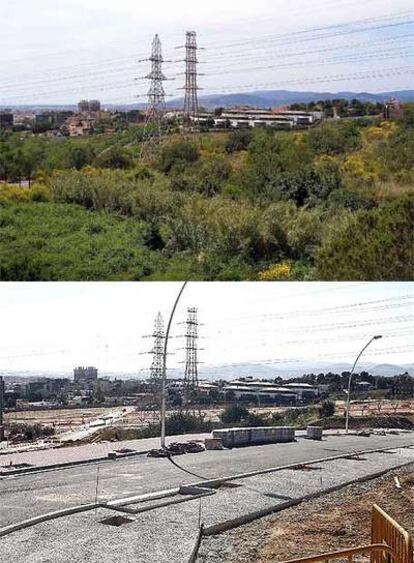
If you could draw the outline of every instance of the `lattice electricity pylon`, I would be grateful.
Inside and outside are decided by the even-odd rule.
[[[200,89],[198,86],[198,60],[197,53],[198,49],[196,32],[191,31],[186,33],[186,43],[185,47],[186,51],[185,64],[186,62],[185,84],[184,88],[185,92],[184,105],[184,120],[187,124],[193,121],[198,124],[200,109],[199,110],[198,90]]]
[[[185,373],[183,387],[184,396],[187,400],[191,393],[197,390],[199,382],[198,377],[198,337],[199,339],[198,330],[199,325],[198,320],[198,308],[188,308],[188,316],[186,324],[187,329],[186,332],[186,352]]]
[[[164,132],[163,125],[163,121],[165,109],[165,92],[163,82],[169,79],[162,73],[162,67],[164,60],[162,54],[162,45],[158,35],[156,35],[153,40],[151,57],[147,60],[151,62],[152,66],[151,72],[143,78],[152,81],[148,93],[148,107],[144,129],[142,146],[141,151],[141,158],[152,156],[158,152],[161,140]]]
[[[152,334],[144,336],[144,338],[153,338],[153,348],[148,352],[144,352],[144,354],[151,354],[153,359],[150,368],[150,381],[155,388],[160,388],[163,375],[163,369],[164,347],[165,339],[164,322],[161,313],[158,313],[154,323],[154,330]]]
[[[154,339],[154,346],[152,352],[153,356],[153,360],[150,369],[150,375],[151,379],[155,381],[160,382],[163,376],[163,366],[164,344],[165,340],[164,323],[161,313],[158,313],[155,321],[153,337]]]

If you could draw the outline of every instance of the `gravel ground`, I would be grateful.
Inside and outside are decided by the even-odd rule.
[[[198,500],[133,516],[134,521],[118,528],[106,526],[99,521],[115,514],[111,511],[98,511],[64,518],[12,534],[0,540],[1,551],[7,561],[13,558],[21,563],[67,563],[71,562],[106,563],[118,562],[121,551],[123,563],[135,562],[156,563],[182,563],[187,561],[196,539],[200,505]],[[310,493],[321,491],[335,485],[340,485],[358,477],[370,475],[381,470],[391,469],[409,461],[414,461],[414,448],[392,450],[391,454],[373,453],[359,458],[320,463],[313,471],[289,470],[238,480],[235,488],[221,488],[216,495],[201,500],[201,519],[208,527],[265,508],[275,507],[289,499],[298,498]],[[234,549],[232,538],[245,535],[239,530],[207,540],[203,544],[200,559],[203,563],[223,563],[224,554],[229,557],[228,561],[242,563],[251,559],[231,559]]]
[[[350,485],[338,491],[285,510],[278,514],[264,517],[254,522],[216,536],[203,539],[197,562],[202,563],[271,563],[345,548],[369,543],[370,535],[370,512],[372,504],[377,503],[400,523],[409,533],[414,534],[414,480],[413,476],[414,464],[404,468],[395,470],[371,481]],[[393,479],[397,475],[402,487],[398,490]]]
[[[2,561],[17,561],[21,563],[120,563],[182,563],[188,560],[195,544],[198,531],[198,505],[196,501],[177,506],[173,510],[163,509],[141,515],[128,517],[135,520],[119,527],[105,525],[100,522],[115,515],[112,511],[104,510],[63,518],[33,527],[0,539]]]

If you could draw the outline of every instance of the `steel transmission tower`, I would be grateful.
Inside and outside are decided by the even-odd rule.
[[[185,44],[186,54],[185,60],[186,66],[186,74],[185,72],[186,81],[184,89],[185,90],[184,113],[184,119],[188,124],[192,119],[197,122],[199,117],[198,82],[198,63],[199,63],[197,55],[198,48],[197,43],[197,36],[196,32],[192,31],[186,33],[186,46]]]
[[[163,317],[159,312],[155,320],[154,329],[152,336],[154,340],[154,345],[151,351],[153,358],[150,370],[150,376],[152,381],[157,384],[160,384],[163,376],[163,365],[164,343],[165,335]]]
[[[185,334],[186,340],[186,352],[185,373],[183,389],[185,398],[188,398],[191,392],[198,389],[198,337],[199,339],[198,330],[198,308],[188,308],[188,316],[186,324],[187,329]]]
[[[165,92],[163,84],[167,79],[162,70],[162,66],[164,61],[162,54],[162,45],[158,35],[155,35],[152,45],[152,53],[150,58],[145,60],[151,61],[152,67],[151,71],[144,79],[152,81],[148,93],[148,104],[141,155],[141,157],[150,156],[159,149],[159,142],[163,135],[163,116],[165,108]]]

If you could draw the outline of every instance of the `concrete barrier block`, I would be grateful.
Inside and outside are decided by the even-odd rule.
[[[272,443],[278,443],[291,442],[295,440],[295,432],[293,427],[257,427],[255,428],[239,428],[218,430],[214,430],[212,434],[213,439],[221,440],[221,442],[224,447],[228,447]]]
[[[223,444],[221,439],[217,438],[206,438],[204,441],[205,447],[207,451],[216,450],[222,450],[223,448]]]
[[[307,435],[308,439],[317,440],[322,440],[323,434],[323,428],[320,426],[308,426],[307,429]]]

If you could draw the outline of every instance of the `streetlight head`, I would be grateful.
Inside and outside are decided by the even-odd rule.
[[[374,340],[378,340],[383,338],[383,336],[382,335],[378,335],[374,337]]]

